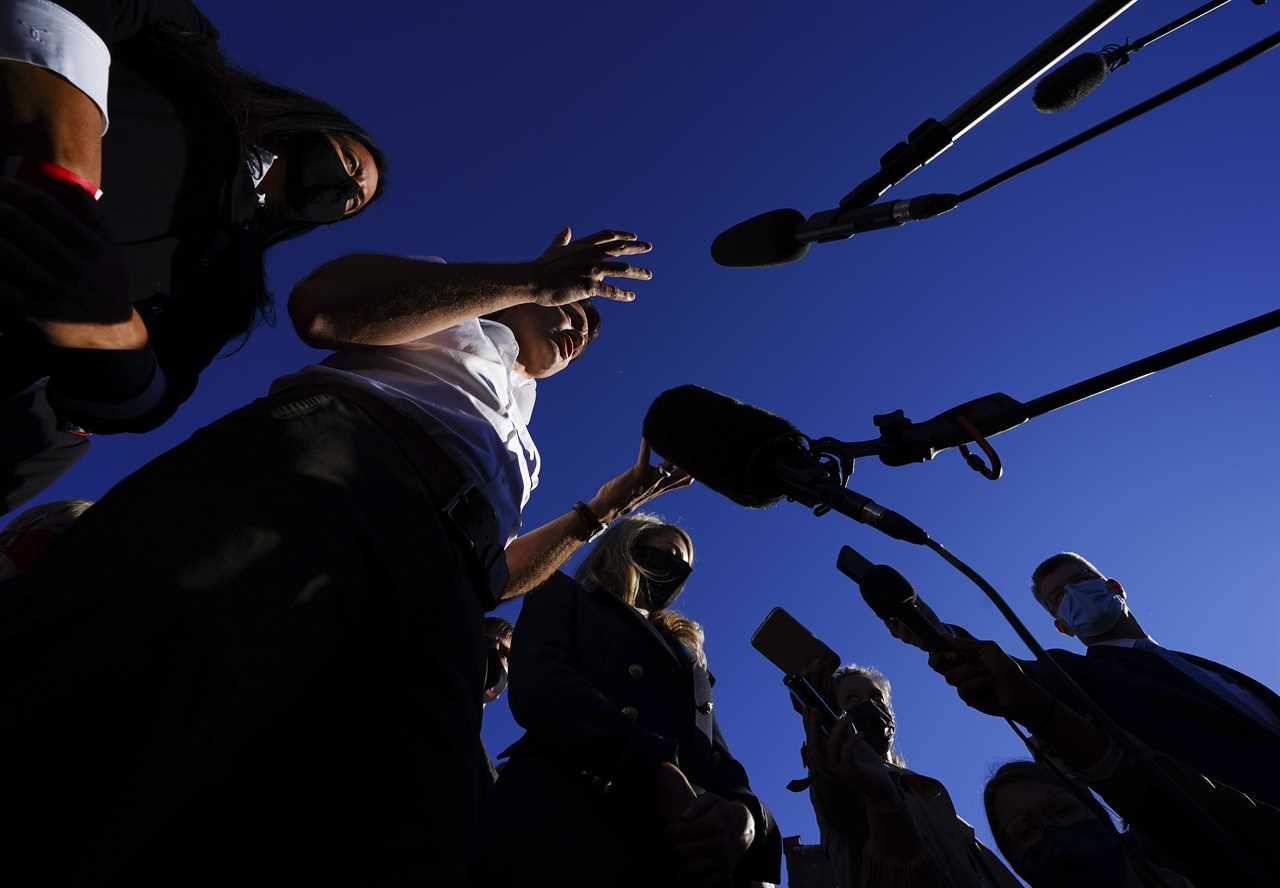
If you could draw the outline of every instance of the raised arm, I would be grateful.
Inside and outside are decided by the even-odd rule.
[[[556,234],[547,250],[534,261],[502,264],[447,264],[435,261],[376,254],[353,254],[325,263],[296,285],[289,299],[289,314],[301,339],[318,348],[395,346],[408,343],[468,320],[526,303],[557,306],[595,296],[621,301],[633,301],[635,293],[604,282],[606,276],[647,281],[653,273],[616,258],[648,252],[652,247],[627,231],[605,230],[574,241],[569,227]]]
[[[509,579],[501,598],[508,599],[522,595],[546,581],[585,543],[592,528],[579,511],[572,509],[549,522],[516,538],[506,549]],[[650,463],[651,451],[648,443],[642,440],[638,459],[631,467],[602,486],[586,504],[590,512],[605,524],[634,511],[653,499],[669,491],[692,484],[694,479],[686,473],[666,464],[655,466]]]

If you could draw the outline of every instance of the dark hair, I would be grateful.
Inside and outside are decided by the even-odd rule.
[[[228,62],[221,50],[218,33],[211,25],[203,32],[185,31],[169,24],[150,28],[130,43],[134,57],[153,65],[168,89],[179,89],[187,98],[178,107],[189,107],[192,96],[221,107],[237,131],[241,163],[253,146],[281,147],[294,135],[313,132],[347,136],[364,144],[378,167],[379,181],[374,193],[358,214],[386,190],[387,158],[370,134],[333,106],[297,91],[269,82]],[[267,247],[306,233],[317,226],[313,223],[294,223],[267,230],[237,232],[227,250],[227,273],[232,276],[224,286],[242,297],[243,312],[238,315],[239,332],[248,333],[260,314],[270,322],[271,295],[265,284],[264,255]]]
[[[1040,563],[1032,573],[1032,592],[1037,601],[1047,608],[1047,604],[1041,596],[1038,586],[1044,577],[1065,565],[1076,565],[1100,577],[1105,577],[1092,563],[1082,556],[1073,552],[1065,551],[1054,554]]]

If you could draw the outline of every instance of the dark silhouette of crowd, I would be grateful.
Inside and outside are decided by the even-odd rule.
[[[758,886],[782,881],[783,833],[721,729],[703,626],[674,607],[695,569],[695,536],[644,507],[695,479],[642,447],[593,493],[535,529],[520,522],[543,468],[530,421],[543,385],[553,397],[586,349],[610,347],[594,299],[630,302],[651,273],[635,263],[652,245],[622,228],[577,237],[566,227],[529,261],[485,264],[355,253],[322,264],[291,289],[286,312],[301,340],[330,352],[127,476],[96,502],[46,502],[14,517],[0,535],[0,714],[7,859],[7,883],[60,886],[387,885]],[[87,453],[95,436],[156,429],[196,390],[202,370],[270,308],[263,257],[274,244],[363,215],[395,182],[372,134],[327,103],[250,74],[225,58],[216,26],[189,0],[13,0],[0,36],[0,246],[0,514],[19,509]],[[804,706],[803,764],[822,843],[813,884],[832,886],[1016,886],[1151,886],[1279,884],[1280,697],[1225,665],[1160,645],[1142,629],[1124,588],[1077,553],[1059,552],[1032,571],[1033,598],[1087,652],[1050,651],[1053,663],[1017,659],[956,627],[927,661],[970,708],[1023,726],[1031,759],[1004,764],[988,781],[983,802],[1002,861],[957,814],[944,784],[908,767],[893,743],[899,732],[888,678],[871,665],[815,666],[805,677],[835,719]],[[479,740],[483,708],[504,693],[523,736],[495,756]],[[490,614],[498,603],[525,597],[516,626]]]

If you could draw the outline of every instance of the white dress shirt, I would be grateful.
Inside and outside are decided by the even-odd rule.
[[[24,62],[53,71],[67,80],[88,96],[97,106],[102,118],[102,134],[106,133],[108,126],[107,94],[111,58],[109,48],[99,35],[77,16],[50,0],[9,0],[0,16],[0,59]]]
[[[518,533],[521,512],[538,481],[539,453],[527,429],[536,397],[536,382],[515,368],[519,349],[513,333],[504,325],[484,319],[473,319],[401,346],[360,348],[336,352],[322,362],[274,382],[272,392],[299,385],[322,384],[327,378],[359,385],[379,395],[391,406],[420,423],[462,471],[485,495],[509,541]]]

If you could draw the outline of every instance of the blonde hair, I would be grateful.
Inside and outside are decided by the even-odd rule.
[[[687,548],[691,564],[694,550],[691,538],[684,529],[649,513],[636,513],[617,521],[602,535],[575,572],[575,579],[584,586],[600,588],[634,607],[639,597],[642,579],[652,578],[648,571],[635,562],[635,549],[646,543],[645,539],[665,530],[673,531]],[[684,644],[703,668],[707,665],[704,649],[705,634],[700,624],[677,611],[664,609],[651,612],[648,616],[649,621],[667,630]]]
[[[842,679],[850,675],[856,675],[865,678],[880,690],[886,708],[892,717],[894,715],[891,694],[891,684],[885,675],[879,670],[873,667],[851,664],[839,667],[834,674],[832,687],[836,686]],[[906,767],[905,759],[898,751],[896,745],[896,730],[895,736],[891,738],[889,747],[886,757],[889,763],[899,767]]]

